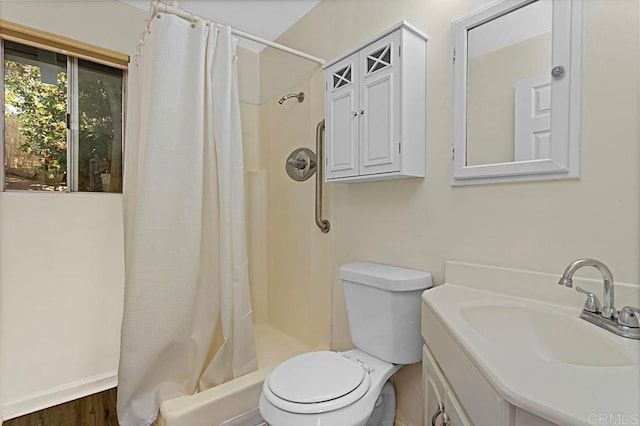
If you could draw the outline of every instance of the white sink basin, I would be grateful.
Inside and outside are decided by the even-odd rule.
[[[585,297],[571,289],[557,285],[557,275],[465,264],[448,265],[449,282],[423,293],[423,334],[426,343],[463,403],[480,418],[492,403],[493,398],[482,399],[478,390],[491,388],[518,412],[527,412],[547,420],[542,422],[525,420],[523,424],[554,424],[566,426],[580,426],[599,423],[593,413],[615,413],[621,425],[640,414],[640,341],[621,337],[579,318]],[[618,305],[636,304],[640,297],[640,286],[622,285],[618,294]],[[598,292],[602,284],[586,280],[583,284]],[[498,424],[484,421],[476,425]]]
[[[595,326],[579,319],[573,312],[567,313],[526,304],[510,303],[484,303],[460,307],[460,314],[469,325],[485,339],[505,353],[521,359],[534,359],[556,363],[583,366],[616,367],[630,366],[634,363],[631,355],[622,347],[615,344],[617,342]]]

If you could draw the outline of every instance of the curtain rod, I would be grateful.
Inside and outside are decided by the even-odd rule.
[[[260,44],[280,50],[322,65],[324,65],[325,60],[297,50],[262,38],[249,33],[232,28],[231,33],[239,37],[256,42]],[[191,13],[179,8],[157,0],[151,2],[151,9],[154,16],[157,12],[170,13],[187,20],[194,21],[202,21],[216,25],[223,25],[221,24]]]

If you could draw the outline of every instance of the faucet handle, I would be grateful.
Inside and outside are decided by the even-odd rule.
[[[587,300],[585,301],[584,310],[594,313],[601,313],[601,305],[596,295],[588,291],[581,287],[576,286],[576,290],[579,292],[587,295]]]
[[[638,317],[640,314],[640,309],[628,306],[625,306],[620,312],[618,318],[618,325],[633,328],[640,328],[640,323]]]

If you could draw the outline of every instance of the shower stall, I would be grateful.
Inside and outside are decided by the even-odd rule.
[[[288,358],[306,351],[329,348],[330,342],[331,284],[329,250],[330,240],[323,236],[329,231],[329,221],[322,218],[323,178],[316,160],[311,161],[316,152],[322,157],[323,116],[317,116],[318,104],[323,105],[324,97],[303,94],[317,92],[317,84],[309,82],[289,95],[272,99],[257,105],[240,102],[237,108],[242,121],[242,138],[238,141],[244,148],[244,166],[241,170],[246,191],[246,221],[242,227],[246,232],[245,244],[248,261],[248,288],[250,295],[249,311],[236,311],[239,301],[222,302],[222,310],[212,309],[213,319],[207,317],[207,305],[218,303],[213,297],[225,297],[225,288],[206,292],[204,298],[196,296],[194,317],[202,317],[222,328],[222,337],[214,337],[211,348],[203,352],[192,352],[192,347],[186,345],[180,360],[186,357],[190,364],[182,365],[160,345],[152,359],[171,365],[177,372],[192,369],[203,374],[185,382],[178,373],[177,379],[169,377],[167,367],[158,366],[160,374],[152,372],[157,367],[146,365],[150,374],[131,379],[131,373],[140,374],[134,364],[130,364],[131,354],[138,353],[135,335],[149,335],[136,329],[142,323],[137,319],[142,308],[130,309],[136,302],[135,298],[147,291],[162,288],[156,284],[150,285],[141,293],[130,285],[141,278],[130,274],[140,269],[131,248],[127,254],[128,266],[127,285],[129,289],[125,298],[125,322],[123,328],[123,346],[120,383],[123,399],[120,408],[125,412],[132,407],[148,404],[149,410],[135,415],[142,419],[154,412],[153,407],[156,403],[160,412],[158,424],[165,425],[251,424],[253,418],[260,424],[253,411],[256,407],[264,378],[273,367]],[[158,22],[180,19],[190,27],[185,29],[191,38],[214,50],[218,61],[218,51],[228,49],[219,43],[225,31],[223,26],[195,16],[172,5],[153,2],[144,33],[134,62],[142,69],[150,69],[145,53],[162,28]],[[208,157],[206,144],[204,149],[205,159],[218,159],[213,172],[207,172],[206,160],[204,166],[205,202],[209,190],[207,186],[211,178],[217,183],[218,191],[227,191],[221,186],[227,178],[215,174],[215,168],[224,168],[224,157],[219,157],[227,150],[219,145],[226,135],[213,135],[216,146],[216,156]],[[308,171],[316,172],[315,191],[312,182],[290,180],[282,166],[290,151],[295,148],[312,155],[306,158],[297,158],[285,163]],[[135,232],[136,226],[147,226],[145,210],[135,211],[142,198],[129,198],[129,209],[125,216],[129,221],[128,232]],[[323,60],[230,28],[230,34],[261,42],[271,47],[321,64]],[[219,364],[223,346],[237,343],[235,335],[244,341],[251,338],[251,345],[236,347],[229,352],[234,358],[226,364]],[[200,237],[216,227],[215,222],[210,223],[210,215],[220,216],[205,206],[202,225]],[[203,239],[200,246],[201,265],[208,264],[215,250],[203,252],[211,243]],[[253,334],[238,334],[240,329],[225,326],[249,319]],[[149,391],[135,396],[137,379],[149,386],[149,381],[157,380],[157,384],[148,387]],[[150,324],[150,334],[160,324],[167,340],[168,330],[177,330],[171,322]],[[249,358],[240,352],[255,346],[255,359],[248,365]],[[220,131],[220,107],[215,107],[214,119],[219,121],[214,130]],[[234,126],[240,124],[233,119],[233,101],[230,119],[232,136]],[[214,67],[227,67],[213,62],[213,78],[221,73]],[[197,328],[184,336],[188,336],[203,335]],[[162,245],[155,244],[144,250],[157,251]],[[231,54],[231,66],[236,67],[237,55]],[[204,274],[216,274],[217,269],[206,268]],[[185,296],[176,292],[175,300],[185,300]],[[233,309],[227,315],[224,310],[230,302]],[[137,303],[148,310],[148,300]],[[192,362],[197,359],[203,359],[202,367]],[[234,369],[220,370],[219,365],[227,365]],[[235,280],[232,289],[236,298],[237,285]],[[202,31],[204,39],[192,35]],[[158,222],[157,214],[155,218],[149,217],[153,224]],[[231,314],[234,322],[228,323],[227,316]],[[239,266],[247,263],[239,257]],[[234,167],[238,169],[238,163],[232,159]],[[143,84],[149,84],[147,74]],[[202,269],[197,276],[202,280]],[[155,261],[155,268],[162,265]],[[298,102],[286,102],[289,98]],[[184,214],[179,208],[176,213]],[[187,146],[183,140],[182,149]],[[143,251],[140,257],[148,255]],[[146,150],[138,151],[139,156]],[[153,276],[153,268],[148,272]],[[189,278],[182,273],[181,278]]]

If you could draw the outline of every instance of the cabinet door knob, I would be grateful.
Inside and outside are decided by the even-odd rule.
[[[351,114],[353,117],[357,117],[358,116],[358,112],[354,111],[352,111]]]
[[[364,115],[365,111],[361,109],[360,111],[360,115]]]

